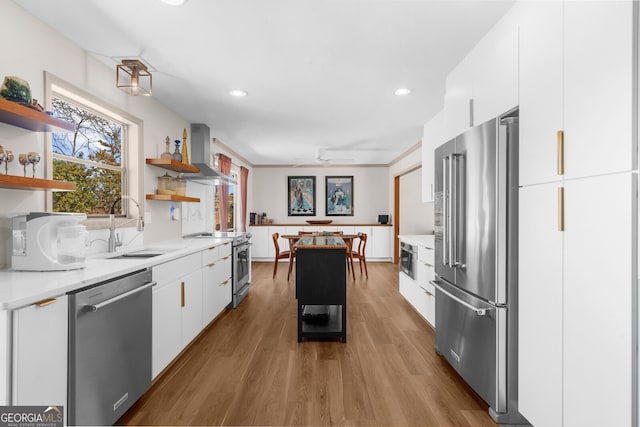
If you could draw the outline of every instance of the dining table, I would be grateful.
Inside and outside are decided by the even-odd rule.
[[[351,272],[354,280],[355,280],[355,272],[353,266],[353,259],[351,255],[353,247],[353,243],[355,239],[359,238],[359,234],[341,234],[326,232],[317,232],[309,233],[307,232],[303,234],[280,235],[280,237],[288,240],[290,252],[289,255],[289,267],[288,271],[290,276],[293,266],[295,250],[295,245],[300,238],[312,236],[330,236],[339,237],[343,239],[347,247],[346,254],[346,260],[348,268]]]

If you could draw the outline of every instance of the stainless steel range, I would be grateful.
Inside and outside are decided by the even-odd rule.
[[[191,238],[197,237],[208,238],[228,238],[232,239],[232,301],[227,308],[236,308],[247,295],[251,285],[251,233],[239,232],[216,232],[214,233],[199,233],[194,235],[184,236]]]

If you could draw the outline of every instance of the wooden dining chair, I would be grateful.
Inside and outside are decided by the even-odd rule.
[[[273,233],[272,236],[275,248],[275,258],[274,263],[273,278],[277,277],[276,276],[278,265],[280,259],[289,259],[290,264],[289,267],[288,275],[287,279],[289,280],[292,268],[291,267],[292,262],[295,257],[295,251],[289,250],[281,251],[278,243],[279,233]]]
[[[355,259],[359,260],[361,275],[363,270],[363,264],[366,277],[368,279],[368,274],[366,262],[366,257],[365,252],[367,240],[367,233],[358,233],[359,241],[358,245],[357,250],[351,250],[351,256],[352,260]]]

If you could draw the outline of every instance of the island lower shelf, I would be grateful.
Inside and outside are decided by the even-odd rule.
[[[303,307],[302,312],[302,332],[305,337],[314,338],[325,338],[334,337],[342,333],[342,305],[320,305],[310,306],[308,305]],[[304,313],[310,307],[321,308],[326,312],[326,316],[316,316],[310,317]]]

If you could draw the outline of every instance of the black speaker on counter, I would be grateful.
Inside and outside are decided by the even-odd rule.
[[[389,221],[389,215],[378,215],[378,223],[383,224],[387,224]]]

